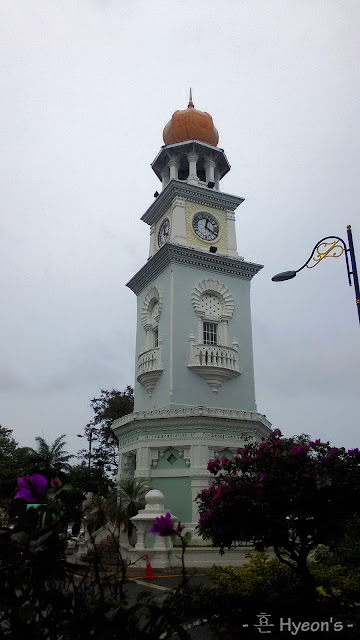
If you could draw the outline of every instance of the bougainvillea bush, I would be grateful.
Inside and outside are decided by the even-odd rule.
[[[92,545],[91,561],[88,567],[76,566],[66,562],[66,533],[69,523],[75,521],[77,512],[81,507],[84,496],[76,487],[69,485],[62,486],[58,478],[53,478],[35,473],[30,476],[19,478],[15,501],[18,513],[14,528],[0,525],[0,637],[9,640],[87,640],[92,637],[98,640],[117,640],[124,637],[133,640],[162,640],[190,637],[182,627],[183,621],[177,611],[177,605],[182,596],[181,588],[167,594],[139,593],[136,598],[129,599],[125,590],[126,569],[128,565],[119,552],[116,564],[109,567],[90,534]],[[188,537],[182,535],[182,524],[174,525],[169,514],[155,521],[156,533],[162,535],[179,536],[183,546],[183,556]]]
[[[275,430],[269,437],[258,442],[249,441],[239,449],[232,460],[224,458],[210,461],[208,469],[215,477],[213,484],[198,495],[200,517],[199,528],[200,534],[222,550],[240,542],[252,542],[259,551],[271,547],[280,560],[298,573],[309,585],[312,581],[307,562],[309,554],[321,544],[334,544],[342,538],[347,520],[360,512],[360,453],[358,449],[349,450],[333,447],[319,440],[313,441],[306,435],[284,438],[279,430]]]

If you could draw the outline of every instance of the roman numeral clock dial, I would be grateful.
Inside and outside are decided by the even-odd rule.
[[[193,229],[197,236],[204,240],[209,241],[213,241],[218,237],[219,233],[219,225],[217,221],[214,217],[209,214],[205,213],[199,213],[194,216],[192,224]]]
[[[158,245],[159,247],[163,246],[168,239],[170,231],[170,223],[168,219],[165,219],[162,223],[159,230],[158,237]]]

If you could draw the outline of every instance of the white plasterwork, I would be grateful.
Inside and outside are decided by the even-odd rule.
[[[201,303],[202,296],[207,293],[212,293],[222,301],[223,310],[222,310],[221,317],[228,319],[232,317],[234,310],[234,299],[228,288],[224,284],[212,279],[208,279],[200,282],[194,287],[192,294],[192,302],[195,312],[200,317],[204,316]]]
[[[148,291],[145,297],[142,308],[141,313],[141,322],[146,330],[150,324],[151,325],[154,323],[158,324],[161,313],[162,307],[162,296],[160,291],[153,285]],[[154,303],[158,304],[156,317],[152,318],[149,318],[150,313]]]
[[[149,448],[158,449],[158,445],[155,441],[168,441],[167,448],[173,440],[181,441],[176,443],[176,447],[184,448],[193,444],[196,440],[211,447],[214,451],[222,448],[231,446],[231,441],[235,443],[242,439],[243,434],[254,439],[255,441],[259,441],[261,437],[259,434],[250,431],[244,426],[240,433],[232,430],[227,433],[211,432],[208,431],[204,432],[196,430],[190,432],[176,433],[163,431],[157,434],[140,432],[119,436],[119,446],[125,455],[128,449],[130,450],[140,443],[146,443]],[[153,459],[158,459],[156,454],[154,453]],[[209,443],[216,441],[216,444]]]
[[[231,409],[202,407],[202,406],[190,407],[184,407],[157,409],[146,411],[137,411],[116,420],[112,425],[112,429],[116,429],[124,425],[134,422],[153,420],[157,421],[161,418],[165,419],[192,418],[214,418],[230,420],[256,422],[261,423],[269,429],[271,428],[271,423],[267,420],[266,416],[257,412],[245,411]]]

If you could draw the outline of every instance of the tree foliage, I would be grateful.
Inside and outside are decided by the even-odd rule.
[[[267,439],[263,438],[261,443],[248,443],[238,450],[233,460],[224,459],[211,461],[208,466],[209,471],[216,476],[213,485],[199,494],[198,499],[200,515],[199,528],[201,535],[223,549],[239,542],[253,542],[259,551],[269,546],[273,548],[278,558],[300,574],[306,582],[309,577],[307,564],[308,554],[320,544],[334,543],[342,537],[348,518],[360,510],[360,453],[358,449],[346,451],[319,440],[311,441],[308,436],[285,438],[276,429]]]
[[[26,475],[31,472],[34,463],[33,452],[30,448],[24,447],[18,447],[18,444],[12,436],[12,430],[4,427],[0,427],[0,499],[8,499],[15,492],[17,477],[22,475]]]
[[[74,521],[74,512],[82,509],[83,495],[67,485],[52,487],[50,483],[40,505],[26,504],[31,497],[25,494],[16,500],[24,507],[18,518],[14,528],[0,527],[0,620],[1,638],[16,640],[20,638],[33,638],[39,640],[85,640],[89,638],[116,640],[120,637],[135,640],[157,640],[161,638],[190,638],[182,627],[183,619],[178,613],[177,605],[181,597],[181,586],[167,594],[155,595],[143,593],[129,600],[125,590],[126,570],[130,563],[123,558],[117,545],[118,558],[116,564],[109,567],[93,537],[89,569],[66,562],[66,533],[69,523]],[[34,485],[40,481],[33,476],[29,480]],[[43,477],[42,485],[44,488],[47,478]]]
[[[132,387],[127,386],[125,390],[121,391],[115,389],[109,390],[101,390],[99,397],[94,397],[90,402],[94,415],[85,428],[85,436],[89,442],[89,448],[81,450],[80,454],[84,459],[89,459],[91,442],[91,465],[96,464],[104,465],[107,471],[115,473],[117,469],[118,453],[118,441],[111,428],[112,423],[117,419],[129,414],[133,411],[134,400]]]
[[[145,504],[145,495],[148,490],[148,486],[145,480],[133,478],[124,478],[119,483],[116,490],[110,491],[104,495],[97,495],[86,515],[86,520],[92,531],[95,531],[101,527],[110,523],[122,526],[127,531],[130,539],[133,529],[133,525],[130,519],[137,514],[140,509],[144,508]]]
[[[67,444],[63,441],[67,434],[61,434],[52,444],[48,444],[45,439],[39,436],[35,438],[37,445],[37,449],[33,450],[34,458],[34,462],[37,466],[46,475],[56,472],[65,471],[71,468],[69,461],[73,456],[63,449]]]
[[[115,487],[115,482],[107,476],[102,465],[94,465],[89,468],[87,463],[84,460],[81,464],[73,465],[66,474],[66,482],[81,489],[85,493],[93,493],[101,496],[105,495]]]

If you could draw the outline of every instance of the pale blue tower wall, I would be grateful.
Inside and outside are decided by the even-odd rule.
[[[181,522],[191,522],[192,518],[191,485],[191,480],[189,476],[183,476],[181,477],[157,477],[151,479],[151,489],[156,489],[162,492],[165,497],[164,508],[178,517]]]
[[[159,324],[159,337],[163,338],[162,351],[162,359],[163,371],[150,397],[144,387],[136,381],[135,388],[135,411],[148,411],[154,409],[196,406],[201,406],[249,411],[256,411],[253,362],[250,298],[250,280],[218,272],[172,262],[139,293],[137,309],[136,372],[137,377],[138,355],[145,350],[145,332],[141,322],[141,311],[147,291],[154,285],[161,292],[163,304]],[[233,296],[235,304],[234,313],[228,323],[228,338],[230,347],[235,336],[238,345],[239,367],[241,375],[231,380],[224,382],[218,392],[214,393],[208,384],[199,376],[188,368],[190,350],[189,339],[191,330],[198,342],[198,318],[194,310],[191,299],[193,289],[201,280],[213,279],[225,285]],[[171,366],[171,335],[173,344],[172,368]],[[171,378],[172,369],[172,393],[170,388]]]

